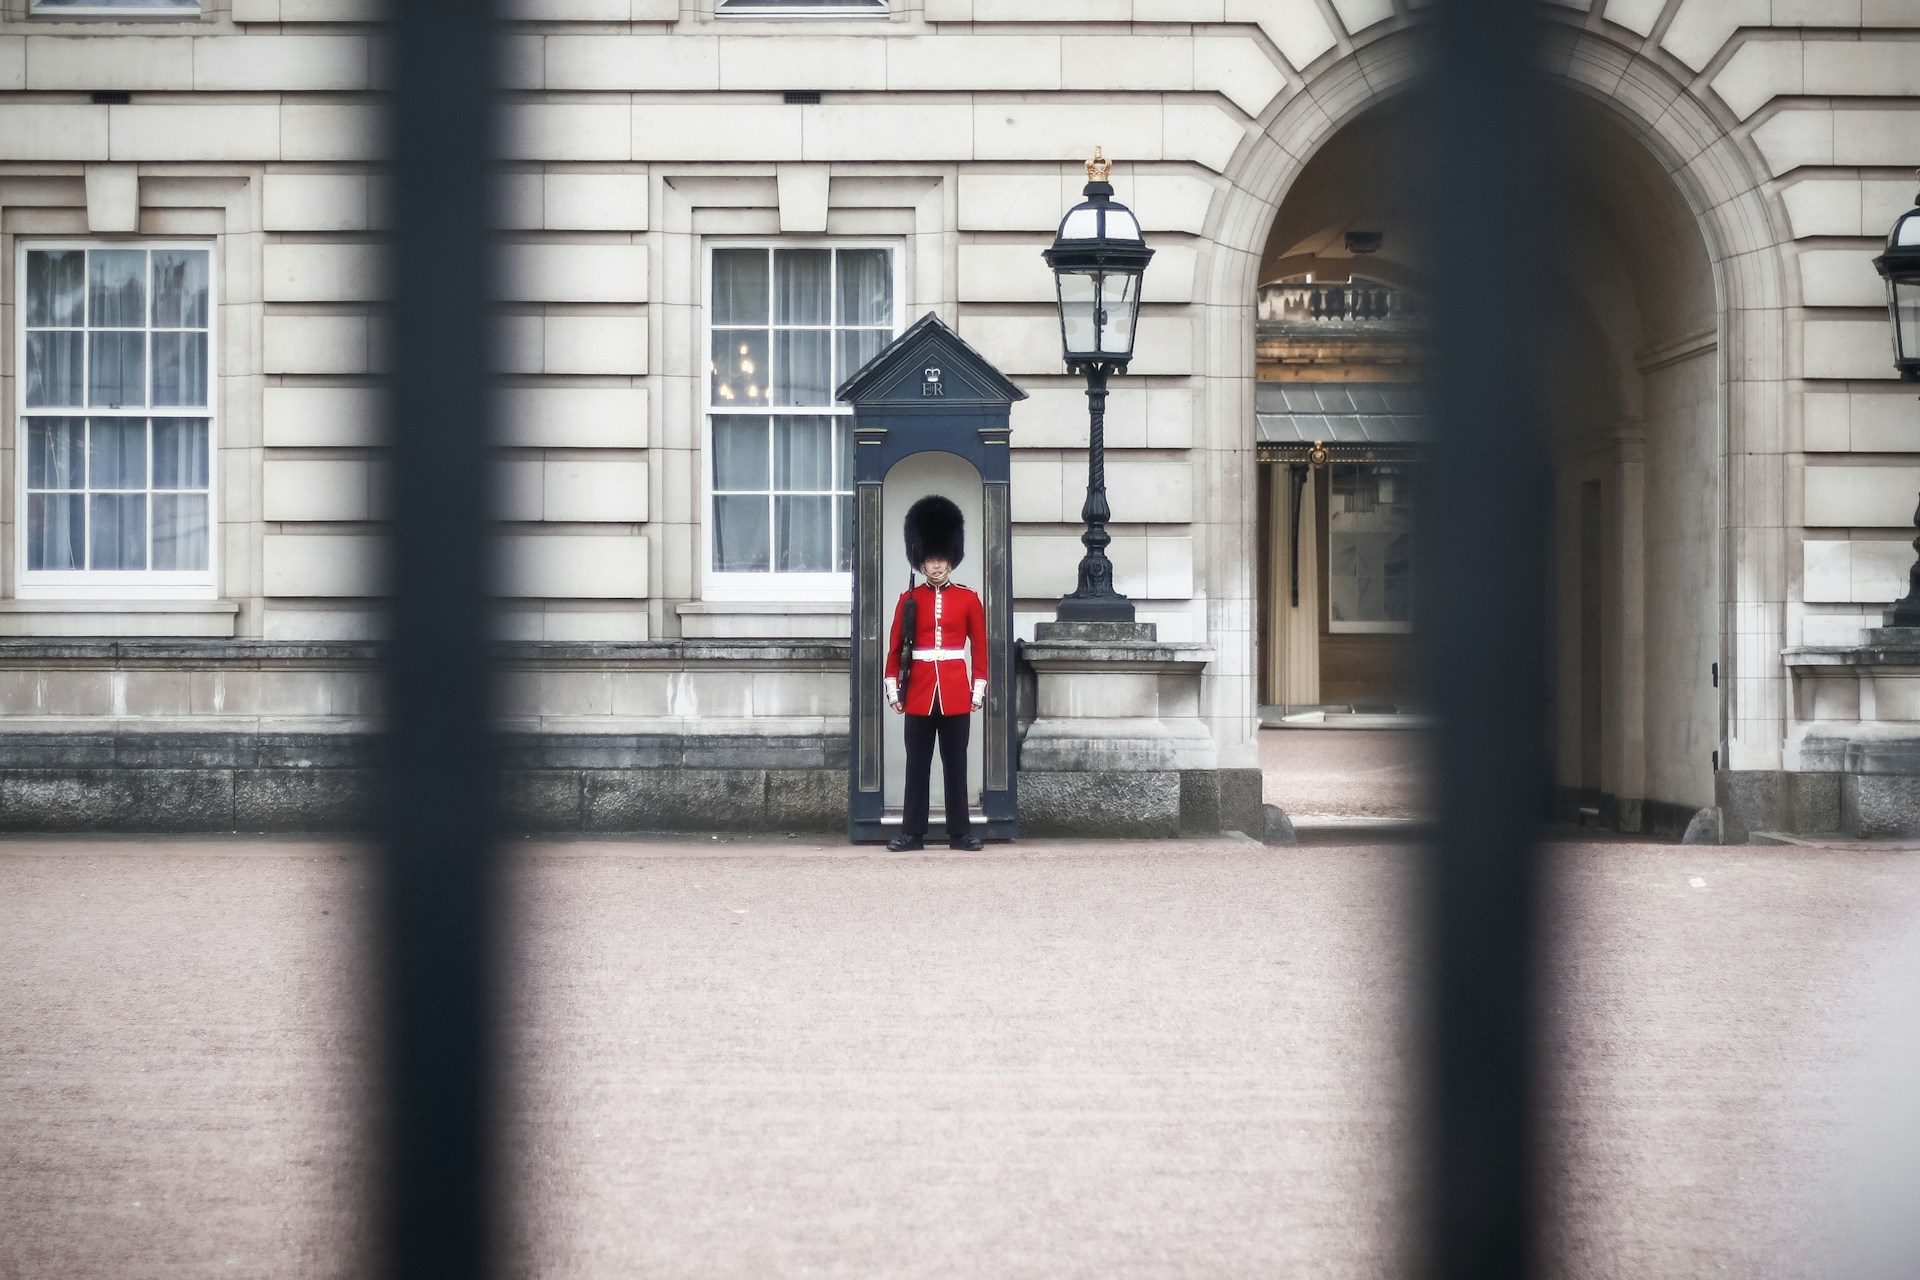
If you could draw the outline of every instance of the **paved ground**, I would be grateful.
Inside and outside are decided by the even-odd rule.
[[[1297,823],[1322,818],[1373,818],[1412,819],[1426,816],[1425,767],[1426,734],[1417,730],[1292,728],[1263,730],[1258,735],[1265,799],[1287,811]]]
[[[513,1008],[512,1164],[521,1207],[516,1273],[538,1277],[1383,1276],[1401,1269],[1408,1111],[1406,890],[1412,846],[1270,850],[1234,841],[1122,846],[1040,842],[976,855],[893,856],[808,845],[705,842],[526,845],[512,865],[519,961]],[[356,1125],[368,1042],[357,1018],[367,987],[355,945],[370,866],[352,849],[315,841],[0,841],[0,1277],[334,1276],[355,1272],[367,1162]],[[1913,1025],[1920,853],[1585,844],[1553,851],[1553,1273],[1578,1277],[1865,1276],[1862,1220],[1920,1223],[1912,1201],[1883,1205],[1871,1193],[1920,1187],[1887,1161],[1920,1150],[1906,1096],[1917,1052],[1880,1032]],[[1882,1274],[1914,1275],[1911,1251]]]

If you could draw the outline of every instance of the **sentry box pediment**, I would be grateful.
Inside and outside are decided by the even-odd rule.
[[[851,376],[837,390],[836,399],[853,405],[856,410],[909,409],[936,414],[953,409],[997,409],[1004,420],[1011,403],[1027,398],[1025,394],[930,311]]]
[[[895,604],[908,576],[901,526],[908,507],[926,493],[941,493],[958,503],[966,520],[966,554],[954,577],[980,594],[986,616],[989,654],[987,703],[976,718],[970,745],[969,784],[975,830],[991,840],[1018,836],[1016,733],[1013,681],[1009,427],[1010,406],[1026,394],[930,312],[848,378],[835,394],[854,409],[855,548],[850,716],[850,837],[856,841],[883,841],[898,833],[903,793],[904,748],[900,720],[884,703],[885,646]],[[941,770],[934,769],[931,840],[944,838]]]

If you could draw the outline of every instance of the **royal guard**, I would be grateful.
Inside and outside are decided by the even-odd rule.
[[[889,851],[922,850],[929,820],[930,768],[936,739],[942,760],[949,844],[955,850],[980,850],[983,844],[970,828],[967,752],[972,712],[984,705],[988,656],[984,610],[978,594],[950,579],[964,555],[964,520],[955,502],[932,494],[915,502],[906,515],[904,530],[908,562],[926,581],[908,587],[897,602],[887,649],[885,684],[888,703],[905,717],[906,770],[902,834],[888,843]]]

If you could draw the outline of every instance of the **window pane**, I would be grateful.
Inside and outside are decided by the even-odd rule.
[[[33,489],[79,489],[85,487],[84,446],[86,422],[78,418],[30,419],[28,426],[28,488]]]
[[[208,334],[202,333],[155,332],[153,336],[153,404],[165,406],[205,406],[207,402],[207,368]]]
[[[95,418],[90,420],[89,465],[90,489],[144,489],[146,485],[146,422],[141,419],[107,419]]]
[[[719,490],[767,490],[769,477],[768,446],[768,420],[764,418],[717,418],[714,425],[714,489]]]
[[[1058,233],[1058,239],[1094,239],[1099,237],[1099,216],[1094,207],[1076,207],[1068,213]]]
[[[839,303],[837,321],[839,325],[891,326],[893,320],[891,254],[882,248],[839,251]]]
[[[205,570],[208,566],[208,496],[204,494],[154,494],[153,499],[153,569],[158,570]]]
[[[1329,531],[1330,579],[1330,618],[1337,622],[1409,622],[1411,617],[1412,573],[1410,523],[1411,517],[1409,476],[1404,468],[1384,465],[1335,464],[1330,475]]]
[[[1062,272],[1056,276],[1058,297],[1063,326],[1063,340],[1067,350],[1079,353],[1090,353],[1096,351],[1096,276],[1077,272]]]
[[[763,330],[736,330],[714,330],[711,356],[712,402],[717,407],[765,405],[771,400],[767,333]]]
[[[779,490],[823,491],[832,489],[833,458],[831,450],[832,420],[822,418],[779,418],[774,420],[774,489]]]
[[[836,570],[842,572],[851,571],[853,558],[855,509],[853,497],[843,494],[835,499],[838,514],[839,536]]]
[[[832,568],[832,499],[827,496],[795,496],[779,495],[775,497],[776,539],[776,570],[786,572],[826,572]]]
[[[78,331],[63,332],[29,332],[26,336],[26,402],[28,406],[78,406],[83,404],[83,367],[84,335]]]
[[[723,572],[766,572],[769,566],[769,499],[763,495],[721,496],[715,499],[716,513],[714,537],[715,570]]]
[[[776,330],[774,334],[776,374],[774,403],[781,405],[826,405],[831,403],[830,334],[825,330]]]
[[[784,249],[774,251],[774,320],[776,324],[800,324],[823,325],[830,323],[829,285],[831,269],[831,251],[826,249]]]
[[[208,322],[208,253],[197,250],[163,250],[153,252],[153,326],[163,328],[205,328]]]
[[[855,436],[851,420],[842,419],[837,424],[837,435],[839,447],[837,453],[836,489],[849,492],[854,486],[854,444]]]
[[[1103,279],[1099,319],[1101,352],[1125,353],[1133,339],[1134,315],[1139,301],[1134,292],[1140,277],[1126,274],[1108,274]]]
[[[763,249],[715,249],[713,256],[713,308],[712,323],[718,325],[764,325],[768,323],[768,252]]]
[[[147,498],[145,494],[96,494],[89,496],[90,512],[89,544],[91,569],[97,570],[146,570],[146,524]]]
[[[199,0],[34,0],[33,9],[39,11],[79,8],[120,8],[134,10],[178,11],[184,13],[196,13],[199,9]]]
[[[1409,534],[1394,535],[1388,542],[1385,551],[1385,577],[1383,585],[1383,607],[1386,620],[1397,622],[1410,622],[1412,609],[1411,540]]]
[[[1333,538],[1330,548],[1332,571],[1329,584],[1330,618],[1336,622],[1379,621],[1381,617],[1378,580],[1368,572],[1375,560],[1372,535],[1347,535]]]
[[[145,405],[145,354],[146,334],[142,332],[88,332],[88,405],[115,408]]]
[[[31,570],[79,570],[84,568],[84,496],[79,494],[37,494],[28,494],[28,550],[27,567]]]
[[[1901,351],[1910,359],[1920,352],[1920,284],[1909,282],[1889,282],[1888,291]],[[1911,219],[1902,227],[1920,232],[1920,219]]]
[[[858,371],[891,341],[892,335],[889,330],[838,330],[835,334],[838,364],[835,387]]]
[[[30,251],[27,255],[27,326],[80,326],[83,322],[85,256],[82,250]]]
[[[208,450],[209,428],[205,419],[153,419],[153,487],[159,489],[205,489],[208,485]]]
[[[95,327],[139,328],[146,325],[146,252],[139,250],[96,250],[89,257],[88,325]]]

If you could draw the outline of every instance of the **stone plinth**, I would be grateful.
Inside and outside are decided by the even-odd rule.
[[[1033,720],[1024,727],[1020,757],[1022,831],[1035,834],[1147,837],[1237,830],[1259,835],[1263,818],[1258,770],[1220,770],[1214,742],[1201,715],[1201,677],[1215,652],[1204,644],[1158,642],[1153,623],[1055,622],[1038,624],[1035,640],[1019,646],[1021,663],[1034,680]]]
[[[1879,627],[1866,631],[1862,645],[1789,649],[1782,655],[1792,677],[1792,721],[1787,741],[1788,805],[1779,825],[1793,831],[1822,826],[1862,837],[1920,836],[1920,628]],[[1814,809],[1818,820],[1810,824],[1800,809]],[[1758,830],[1761,819],[1746,823]]]

